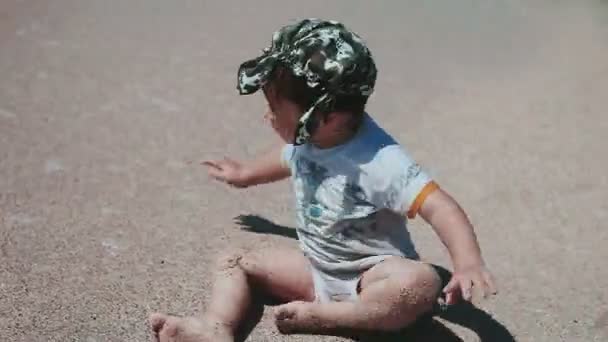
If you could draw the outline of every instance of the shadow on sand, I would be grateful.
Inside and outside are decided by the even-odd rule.
[[[447,321],[469,329],[477,334],[481,342],[512,342],[517,341],[506,327],[494,319],[491,315],[469,303],[461,303],[450,307],[444,310],[437,310],[431,315],[422,318],[413,325],[398,333],[384,334],[377,334],[353,339],[359,341],[373,341],[394,342],[409,341],[442,342],[463,341],[455,333],[434,317],[439,317]],[[236,223],[244,230],[254,233],[277,235],[297,240],[297,234],[294,228],[278,225],[267,219],[256,215],[242,215],[235,218]],[[452,274],[443,267],[435,266],[445,284]]]

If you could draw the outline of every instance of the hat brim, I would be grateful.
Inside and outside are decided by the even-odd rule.
[[[263,87],[269,80],[273,72],[276,68],[278,64],[278,60],[277,56],[271,55],[264,55],[242,63],[239,68],[238,73],[237,89],[241,95],[253,94]]]

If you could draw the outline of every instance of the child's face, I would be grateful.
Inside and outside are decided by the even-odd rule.
[[[292,143],[301,112],[300,108],[295,104],[284,98],[278,95],[276,90],[272,84],[268,84],[263,90],[267,101],[268,107],[266,114],[264,116],[265,119],[282,139],[287,143]]]

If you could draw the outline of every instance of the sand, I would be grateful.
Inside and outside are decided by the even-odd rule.
[[[232,220],[239,215],[258,215],[286,228],[294,225],[291,194],[287,182],[245,190],[231,190],[209,180],[201,166],[187,161],[226,156],[248,159],[277,141],[262,120],[264,104],[261,96],[238,97],[235,87],[237,65],[268,44],[273,31],[290,20],[311,16],[342,20],[362,35],[371,47],[379,67],[378,87],[368,109],[466,209],[476,227],[486,261],[498,279],[501,293],[492,299],[475,302],[479,309],[457,308],[432,327],[420,328],[409,341],[604,341],[608,339],[608,230],[608,153],[608,3],[604,1],[343,1],[115,1],[3,1],[0,9],[0,341],[144,341],[149,338],[144,319],[154,310],[186,315],[197,314],[208,300],[212,261],[219,252],[235,247],[260,248],[297,243],[287,236],[291,228],[272,230],[256,227],[258,234],[241,229]],[[447,253],[428,226],[416,219],[410,228],[423,259],[450,267]],[[249,341],[346,341],[335,337],[280,336],[267,314]]]

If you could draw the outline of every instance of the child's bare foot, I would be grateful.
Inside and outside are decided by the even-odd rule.
[[[306,302],[292,302],[276,307],[274,313],[275,323],[279,331],[284,334],[308,333],[316,331],[322,330],[324,324],[314,315],[313,308],[317,304]]]
[[[192,317],[183,318],[156,313],[151,315],[149,320],[154,338],[154,342],[234,342],[234,338],[231,333],[228,327],[210,320],[200,319]]]

